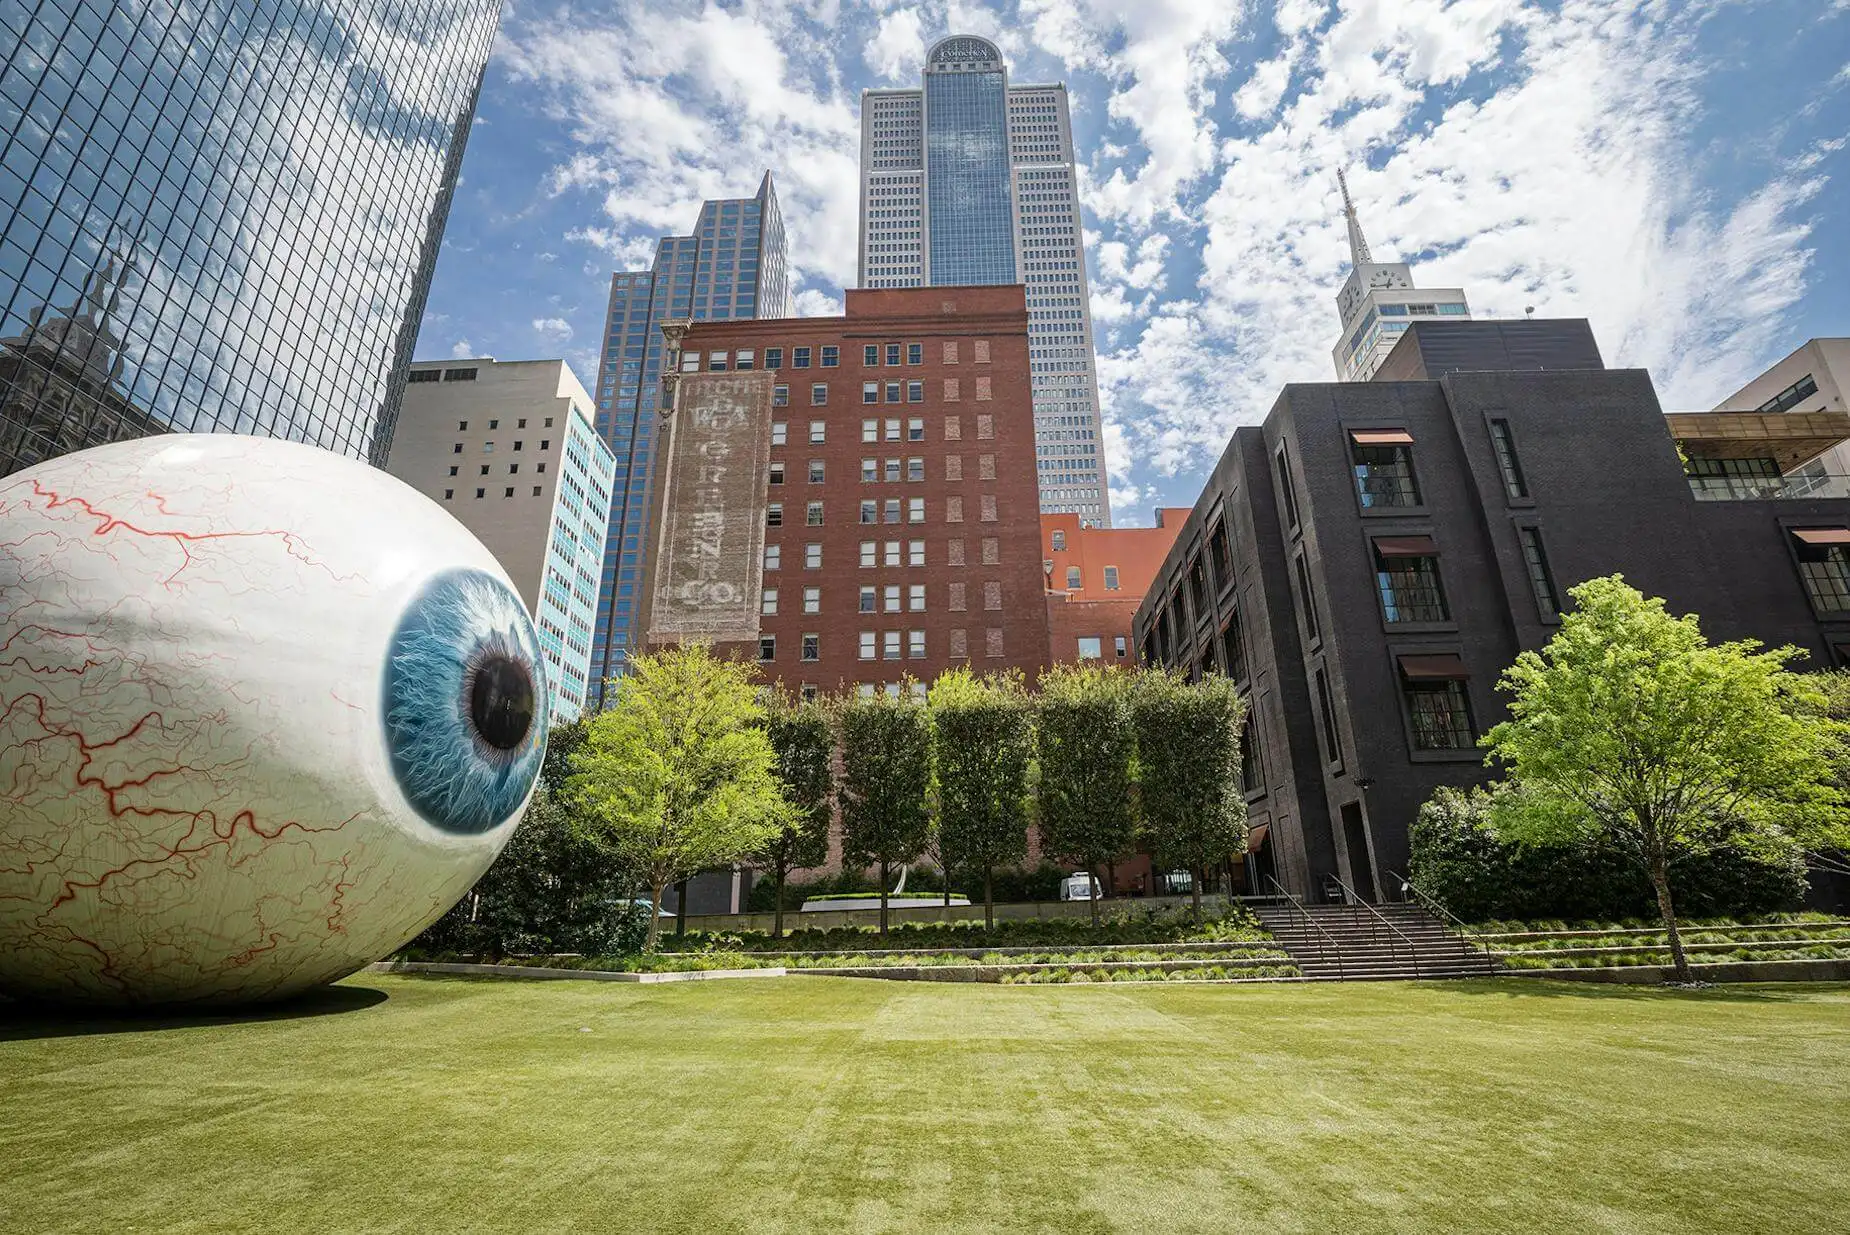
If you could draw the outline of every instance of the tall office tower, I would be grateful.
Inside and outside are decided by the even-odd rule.
[[[167,431],[235,431],[304,441],[377,464],[385,460],[481,80],[498,23],[500,0],[435,0],[412,7],[375,0],[200,0],[187,4],[134,5],[87,0],[0,0],[0,346],[0,475],[100,442]]]
[[[474,533],[502,564],[535,619],[551,689],[553,719],[562,723],[578,716],[586,702],[598,571],[615,468],[611,451],[593,429],[591,398],[563,360],[504,362],[483,358],[414,364],[386,469],[440,504]]]
[[[983,38],[955,35],[936,44],[928,53],[921,90],[865,90],[862,99],[862,184],[858,283],[865,288],[1024,283],[1029,305],[1038,484],[1042,512],[1078,514],[1087,525],[1110,526],[1088,290],[1067,93],[1062,84],[1011,86],[998,48]]]
[[[714,320],[785,317],[790,311],[785,233],[772,176],[767,170],[754,197],[705,201],[692,234],[660,238],[651,270],[613,274],[602,364],[596,387],[597,427],[616,455],[616,484],[611,504],[592,650],[591,709],[601,707],[605,681],[625,672],[650,537],[652,442],[660,393],[661,322],[673,319]]]
[[[1414,284],[1409,264],[1403,262],[1377,263],[1372,258],[1347,187],[1345,172],[1338,171],[1352,265],[1351,272],[1336,300],[1343,332],[1332,353],[1338,380],[1369,381],[1413,318],[1442,316],[1448,320],[1467,320],[1471,315],[1462,289],[1419,289]]]

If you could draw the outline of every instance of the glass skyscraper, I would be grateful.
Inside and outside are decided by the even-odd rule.
[[[875,288],[1023,283],[1027,294],[1040,503],[1043,513],[1074,513],[1091,526],[1111,524],[1068,96],[1063,85],[1011,85],[999,49],[985,38],[954,36],[937,42],[927,53],[921,89],[864,91],[862,98],[861,203],[859,285]]]
[[[661,322],[676,319],[702,320],[788,316],[789,304],[786,240],[772,176],[767,170],[755,197],[705,201],[692,234],[660,238],[651,270],[613,274],[602,362],[595,391],[598,429],[615,454],[616,467],[591,658],[590,709],[602,706],[604,681],[625,672],[649,544],[653,431],[660,395]]]
[[[232,431],[288,438],[383,464],[498,16],[501,0],[201,0],[182,4],[87,0],[0,0],[0,419],[0,475],[107,440],[168,431]]]

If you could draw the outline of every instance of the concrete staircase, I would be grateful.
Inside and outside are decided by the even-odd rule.
[[[1408,904],[1308,906],[1300,909],[1282,899],[1253,906],[1262,924],[1291,955],[1306,978],[1325,980],[1377,980],[1482,977],[1500,972],[1494,959],[1447,929],[1441,921],[1423,908]]]

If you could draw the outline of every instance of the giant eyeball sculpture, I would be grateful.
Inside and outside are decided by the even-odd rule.
[[[539,643],[522,601],[491,553],[439,506],[386,473],[308,446],[251,437],[190,435],[128,441],[65,456],[0,480],[0,994],[110,1004],[231,1003],[281,998],[346,975],[402,945],[454,905],[506,844],[531,794],[544,752],[549,696]]]

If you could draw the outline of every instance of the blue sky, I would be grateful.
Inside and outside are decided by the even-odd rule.
[[[1012,0],[692,2],[512,0],[488,75],[419,343],[419,356],[565,357],[589,384],[612,270],[646,267],[656,235],[688,230],[703,197],[749,195],[768,166],[776,175],[789,233],[798,312],[834,312],[854,274],[859,91],[917,82],[924,46],[950,32],[984,33],[1005,48],[1014,82],[1065,80],[1073,100],[1115,517],[1145,524],[1154,505],[1190,505],[1233,426],[1261,420],[1285,381],[1332,381],[1333,301],[1347,264],[1333,171],[1345,165],[1374,256],[1412,261],[1424,286],[1464,286],[1478,316],[1589,316],[1609,364],[1650,368],[1667,409],[1705,409],[1808,337],[1850,332],[1850,0],[1557,0],[1280,0]]]

